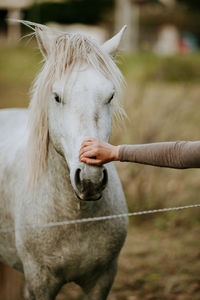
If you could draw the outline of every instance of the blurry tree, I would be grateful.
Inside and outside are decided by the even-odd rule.
[[[200,10],[200,1],[198,0],[177,0],[178,3],[183,4],[187,7],[192,10]]]
[[[179,31],[181,36],[187,35],[188,33],[193,35],[200,46],[200,0],[176,0],[176,7],[167,7],[164,3],[168,0],[158,0],[163,5],[152,6],[154,5],[144,7],[140,14],[140,31],[141,43],[148,45],[152,45],[155,41],[155,37],[156,37],[155,33],[158,32],[161,27],[167,24],[175,26]]]
[[[39,2],[35,1],[34,5],[24,12],[25,18],[31,21],[37,22],[39,23],[56,22],[64,24],[79,23],[92,24],[96,24],[100,22],[105,20],[106,12],[108,10],[114,6],[114,0],[67,0],[69,1],[57,2]]]

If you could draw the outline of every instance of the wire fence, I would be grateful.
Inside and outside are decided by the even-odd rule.
[[[97,217],[85,218],[74,220],[69,220],[57,222],[51,222],[44,224],[35,224],[19,226],[14,228],[4,228],[0,229],[0,233],[4,233],[13,232],[19,230],[38,229],[42,229],[60,226],[78,224],[82,223],[93,222],[109,220],[119,218],[130,217],[150,214],[167,212],[171,211],[175,211],[192,208],[196,208],[200,207],[200,204],[193,204],[191,205],[183,206],[167,208],[141,211],[127,213],[123,213],[114,215],[103,216]]]

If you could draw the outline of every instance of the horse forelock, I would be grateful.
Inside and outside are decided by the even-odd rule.
[[[57,32],[48,58],[47,58],[41,71],[34,82],[31,92],[32,97],[29,109],[29,137],[27,147],[27,156],[29,180],[29,184],[33,186],[36,184],[41,174],[47,168],[48,146],[49,137],[48,122],[48,97],[53,84],[57,80],[70,75],[74,68],[83,64],[87,64],[100,72],[107,78],[112,81],[115,88],[116,97],[113,103],[113,112],[116,117],[121,119],[124,114],[124,111],[121,104],[122,94],[123,76],[111,57],[106,53],[90,38],[81,34],[72,34]]]

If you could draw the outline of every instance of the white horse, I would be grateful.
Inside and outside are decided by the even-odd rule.
[[[92,217],[121,213],[127,211],[124,196],[118,176],[112,163],[105,166],[89,166],[80,162],[78,156],[81,143],[84,138],[93,137],[108,141],[111,132],[112,114],[122,112],[119,101],[121,94],[122,75],[113,61],[112,57],[116,52],[125,28],[121,30],[118,34],[101,46],[86,36],[53,31],[45,26],[27,22],[23,22],[34,30],[41,51],[44,57],[45,63],[33,86],[32,93],[32,99],[29,111],[25,109],[6,109],[1,111],[0,116],[1,133],[0,138],[0,228],[12,228],[14,232],[0,233],[0,258],[2,262],[24,273],[28,292],[28,299],[43,300],[51,300],[55,298],[63,284],[73,281],[83,288],[86,299],[95,300],[106,299],[116,273],[118,256],[125,239],[128,222],[126,218],[45,228],[26,228],[22,231],[19,227]]]

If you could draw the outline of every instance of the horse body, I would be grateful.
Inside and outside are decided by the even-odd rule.
[[[126,235],[127,227],[127,218],[84,223],[44,228],[18,230],[18,228],[35,224],[41,224],[121,213],[127,211],[124,196],[118,176],[112,162],[105,167],[89,166],[78,162],[78,152],[82,139],[88,136],[94,136],[108,141],[111,125],[111,109],[108,102],[113,86],[108,79],[94,69],[82,63],[80,72],[74,69],[67,85],[63,87],[63,79],[56,80],[51,86],[53,97],[47,104],[48,140],[48,146],[46,160],[46,169],[36,175],[37,182],[30,187],[30,180],[25,159],[27,147],[35,137],[30,135],[28,120],[28,114],[26,110],[1,110],[0,119],[3,127],[0,146],[2,155],[0,159],[1,174],[0,181],[1,203],[0,201],[1,213],[0,228],[13,228],[13,232],[0,234],[0,256],[1,260],[12,267],[24,272],[29,295],[29,299],[42,300],[54,299],[62,285],[67,282],[73,281],[80,285],[89,299],[102,300],[106,298],[111,286],[116,272],[118,256]],[[45,128],[45,120],[40,110],[38,114],[43,128]],[[87,99],[89,106],[85,108],[82,102]],[[43,134],[40,145],[45,146]],[[96,81],[101,83],[93,89],[90,85],[94,87]],[[42,135],[39,130],[37,137]],[[39,150],[34,147],[34,153]],[[82,100],[75,100],[81,96]],[[58,93],[62,100],[58,99]],[[33,171],[36,166],[32,165]]]
[[[0,144],[1,153],[0,160],[0,167],[1,171],[0,176],[0,196],[1,194],[0,203],[1,214],[0,221],[0,228],[15,228],[15,215],[17,206],[20,206],[20,202],[22,198],[18,196],[24,185],[24,153],[26,136],[27,111],[22,109],[5,109],[0,111],[0,127],[1,125]],[[19,265],[20,260],[17,253],[14,232],[0,233],[0,255],[1,261],[15,268]]]

